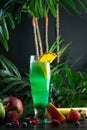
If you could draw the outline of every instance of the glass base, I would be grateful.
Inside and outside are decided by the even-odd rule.
[[[47,117],[46,112],[46,108],[34,108],[35,119],[36,117],[38,120],[38,124],[44,124],[51,123],[51,122]]]

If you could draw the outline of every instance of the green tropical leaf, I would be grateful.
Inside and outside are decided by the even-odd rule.
[[[9,40],[9,34],[7,26],[7,23],[4,16],[3,16],[1,20],[1,24],[3,32],[3,34],[6,40]]]
[[[2,55],[0,55],[0,59],[2,63],[5,63],[3,65],[5,66],[2,66],[6,68],[17,76],[21,78],[20,72],[19,72],[17,68],[12,62]]]
[[[38,0],[37,1],[33,0],[31,1],[31,5],[29,9],[30,9],[30,13],[31,11],[33,15],[33,17],[37,17],[38,18],[39,17],[38,4]]]
[[[83,79],[83,76],[81,72],[74,72],[73,75],[73,80],[74,86],[80,86],[81,83]]]
[[[43,5],[42,7],[43,3],[43,0],[38,0],[38,6],[39,4],[38,8],[40,16],[43,17]]]
[[[11,73],[7,70],[2,70],[4,69],[0,70],[0,76],[3,77],[7,76],[11,76]]]
[[[20,94],[20,97],[26,96],[26,97],[25,101],[27,98],[31,98],[31,92],[28,88],[26,92],[26,89],[24,92],[24,88],[21,92],[20,90],[16,93],[19,93],[20,92],[19,96]]]
[[[77,2],[77,4],[81,6],[86,12],[87,9],[85,8],[87,8],[85,4],[85,3],[80,0],[77,0],[75,3],[73,0],[61,0],[57,1],[60,7],[66,11],[69,15],[73,15],[72,14],[70,11],[70,9],[71,9],[77,13],[78,14],[82,13],[79,11],[81,10],[77,8],[76,2]],[[86,0],[84,1],[87,2]]]
[[[81,0],[77,0],[78,2],[85,11],[87,11],[87,7],[85,6]]]
[[[21,86],[17,88],[16,91],[17,92],[22,90],[25,89],[26,86],[29,86],[29,82],[25,81],[24,83],[20,85]]]
[[[52,45],[49,50],[49,52],[54,52],[57,47],[57,46],[61,45],[64,40],[60,38],[62,37],[60,35],[57,39]]]
[[[21,80],[16,81],[18,80],[13,81],[15,82],[10,82],[7,86],[6,85],[2,91],[2,95],[3,94],[10,90],[11,88],[17,86],[15,85],[20,85],[18,86],[19,88],[21,83],[22,85],[23,81]]]
[[[61,63],[63,64],[57,64],[54,68],[54,65],[51,70],[51,77],[54,77],[55,74],[60,72],[65,69],[64,68],[65,63]]]
[[[46,0],[47,3],[50,10],[54,17],[56,17],[56,9],[53,1],[51,0]]]
[[[63,9],[70,15],[71,15],[70,11],[67,9],[66,5],[62,2],[61,1],[61,0],[58,1],[59,6]]]
[[[70,87],[74,87],[73,76],[71,71],[69,67],[67,65],[65,69],[67,79],[69,83]]]
[[[62,85],[63,81],[63,79],[61,75],[57,73],[56,73],[53,79],[54,84],[56,85],[56,89],[57,89]]]
[[[80,13],[77,8],[77,7],[73,1],[74,0],[66,0],[64,1],[65,3],[66,4],[73,10],[78,14],[80,14]]]
[[[15,27],[15,22],[14,21],[11,13],[6,13],[7,17],[6,17],[8,22],[12,29],[16,28]]]
[[[0,85],[8,83],[6,84],[8,84],[13,81],[18,80],[12,77],[8,76],[6,77],[5,77],[1,80],[0,81]],[[0,72],[1,72],[1,71],[0,70]],[[1,76],[1,75],[0,74],[0,76]],[[5,76],[6,76],[6,75],[5,74]]]
[[[1,41],[3,45],[6,50],[7,52],[8,50],[8,45],[7,41],[4,36],[2,27],[0,25],[0,41]]]
[[[61,48],[60,49],[57,53],[60,57],[66,50],[70,45],[72,43],[69,43],[65,45]]]
[[[2,59],[1,57],[0,60],[0,61],[2,65],[2,70],[4,70],[10,73],[10,72],[7,66]],[[1,56],[1,55],[0,54],[0,56]]]

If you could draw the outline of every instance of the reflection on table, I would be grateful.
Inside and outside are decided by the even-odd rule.
[[[7,129],[11,130],[15,129],[14,130],[16,129],[27,130],[31,129],[29,130],[87,130],[87,119],[83,120],[82,121],[81,119],[80,124],[79,126],[75,126],[75,124],[74,123],[70,123],[64,122],[59,126],[54,126],[51,124],[45,124],[35,125],[37,126],[33,125],[35,126],[31,125],[26,128],[21,128],[23,127],[19,128],[6,128],[5,126],[1,125],[0,128],[2,130],[7,130]]]

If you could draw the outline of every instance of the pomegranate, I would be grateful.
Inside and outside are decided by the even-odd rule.
[[[10,96],[8,97],[7,97],[3,99],[3,103],[5,106],[7,112],[13,110],[17,111],[21,116],[23,112],[23,105],[22,101],[18,98],[16,97]]]

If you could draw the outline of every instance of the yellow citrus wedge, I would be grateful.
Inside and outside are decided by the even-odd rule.
[[[66,118],[55,106],[51,103],[49,103],[47,109],[47,115],[50,116],[48,117],[52,119],[50,120],[54,120],[55,119],[61,121],[59,122],[64,122],[62,121],[66,120]]]
[[[47,62],[52,63],[53,61],[57,56],[55,53],[51,52],[47,52],[45,53],[39,57],[39,62]],[[46,66],[43,66],[43,64],[40,64],[41,67],[45,78],[49,77],[48,76],[48,70]]]
[[[39,64],[43,72],[44,78],[47,78],[48,77],[48,73],[50,71],[46,68],[48,68],[46,63],[42,63],[40,62]]]
[[[42,62],[47,62],[52,63],[53,61],[57,56],[55,53],[51,52],[47,52],[45,53],[39,57],[39,61]]]

